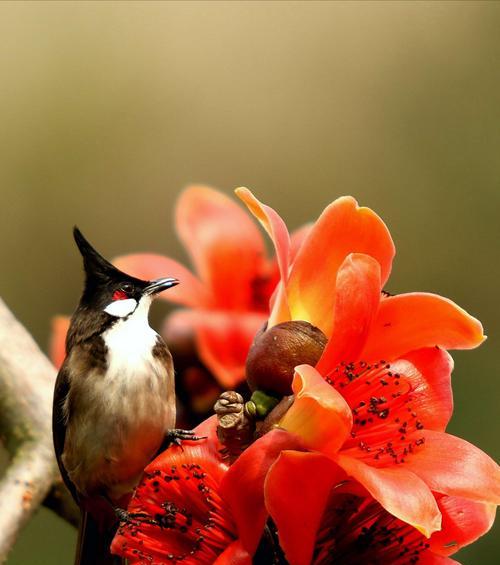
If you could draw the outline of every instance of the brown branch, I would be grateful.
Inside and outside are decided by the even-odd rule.
[[[0,562],[4,562],[17,537],[18,533],[44,498],[51,486],[54,478],[54,467],[52,454],[45,441],[27,441],[19,448],[0,483]]]
[[[0,481],[0,562],[4,561],[20,530],[30,518],[33,512],[46,497],[54,483],[61,482],[53,451],[51,433],[51,410],[53,389],[56,371],[48,359],[41,351],[29,333],[16,319],[0,298],[0,428],[4,442],[11,459],[9,466]],[[72,505],[64,504],[59,507],[69,509]],[[75,514],[73,509],[70,513],[73,519]]]

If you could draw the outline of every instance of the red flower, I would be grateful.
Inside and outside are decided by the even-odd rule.
[[[237,565],[250,565],[269,515],[277,528],[280,544],[291,565],[338,563],[348,565],[365,562],[406,564],[421,563],[455,563],[443,556],[451,555],[483,534],[492,526],[494,507],[458,498],[437,495],[437,504],[443,517],[442,530],[427,539],[416,529],[390,515],[357,483],[348,477],[340,467],[320,453],[307,452],[299,439],[282,430],[275,430],[258,440],[229,468],[221,461],[215,430],[215,420],[211,417],[196,430],[209,436],[205,442],[186,442],[183,449],[172,446],[146,468],[144,478],[130,502],[131,522],[122,524],[112,544],[112,552],[128,559],[131,564],[161,565],[167,563]]]
[[[270,443],[266,438],[262,440],[252,467],[229,467],[222,459],[219,452],[222,447],[217,440],[216,431],[217,421],[214,416],[196,427],[196,434],[208,436],[206,440],[194,442],[184,441],[182,447],[172,446],[156,458],[145,470],[143,479],[135,491],[128,508],[132,521],[121,525],[112,543],[111,552],[127,558],[131,564],[156,565],[181,562],[185,565],[212,564],[250,565],[263,531],[267,514],[262,505],[265,473],[282,448],[280,441]],[[241,489],[245,489],[245,501],[250,501],[247,506],[241,504],[239,497]],[[241,514],[248,512],[252,520],[241,520]],[[284,433],[288,445],[299,446]]]

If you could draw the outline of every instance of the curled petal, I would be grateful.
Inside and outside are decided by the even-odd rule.
[[[428,430],[422,430],[418,435],[419,439],[424,441],[424,446],[405,462],[405,468],[422,478],[433,491],[486,503],[500,504],[500,467],[487,455],[478,448],[462,439],[446,433]]]
[[[331,455],[335,454],[348,437],[352,427],[352,413],[350,407],[339,393],[323,379],[316,369],[308,365],[297,366],[292,386],[295,397],[294,403],[279,423],[282,428],[301,437],[307,447]]]
[[[311,562],[318,530],[322,519],[331,489],[345,477],[345,473],[332,461],[320,453],[311,453],[295,451],[283,451],[269,470],[265,484],[265,492],[266,506],[278,530],[280,545],[283,549],[288,562],[292,565],[307,565]]]
[[[302,226],[290,234],[290,263],[294,260],[299,250],[312,228],[313,223],[309,223]],[[276,257],[273,257],[268,264],[268,268],[269,288],[278,291],[278,282],[280,282],[281,278]],[[272,310],[276,299],[275,295],[270,301],[270,309]],[[269,292],[270,296],[273,292]]]
[[[276,296],[273,302],[272,311],[270,315],[268,325],[270,327],[279,323],[290,320],[290,316],[286,292],[286,283],[288,275],[290,256],[290,238],[285,224],[281,217],[270,207],[262,203],[246,188],[241,187],[235,190],[237,195],[245,204],[265,229],[272,241],[275,248],[277,261],[281,280],[278,287]]]
[[[189,253],[203,282],[210,288],[219,308],[224,309],[233,309],[250,308],[253,299],[252,284],[262,269],[265,259],[265,249],[263,239],[257,228],[244,211],[225,194],[205,186],[192,186],[182,193],[177,203],[176,218],[177,231]]]
[[[381,291],[380,266],[376,260],[367,255],[356,253],[347,256],[338,271],[336,282],[336,298],[334,310],[334,322],[332,334],[316,369],[325,376],[341,361],[350,361],[357,359],[365,343],[379,304]]]
[[[182,304],[186,306],[195,307],[209,306],[213,300],[208,289],[186,268],[176,261],[167,257],[161,255],[149,253],[140,253],[120,256],[113,260],[113,264],[119,269],[128,274],[144,280],[152,280],[166,276],[177,278],[181,284],[177,286],[159,294],[159,297],[167,301]]]
[[[52,329],[50,338],[49,349],[49,356],[52,362],[57,369],[61,367],[66,355],[66,337],[70,323],[70,318],[65,316],[57,316],[52,319],[51,328]]]
[[[450,300],[430,293],[411,293],[388,297],[382,301],[371,332],[362,354],[366,360],[385,359],[393,360],[412,350],[428,347],[440,346],[444,349],[468,349],[476,347],[484,341],[483,329],[480,322]]]
[[[341,197],[328,206],[314,225],[298,252],[291,269],[287,288],[288,298],[292,319],[305,320],[320,328],[327,336],[332,332],[335,295],[334,282],[337,276],[337,272],[347,255],[351,253],[363,253],[371,256],[379,262],[381,271],[381,284],[385,283],[390,272],[395,249],[387,227],[379,217],[368,208],[358,207],[357,202],[351,197]]]
[[[441,516],[434,497],[426,483],[413,473],[401,467],[375,468],[347,455],[339,454],[334,460],[350,475],[363,485],[366,489],[389,513],[414,527],[427,537],[441,528]]]
[[[455,553],[463,547],[472,543],[489,531],[493,524],[496,512],[496,505],[479,503],[466,499],[455,497],[444,496],[438,499],[438,503],[442,516],[442,530],[433,534],[429,541],[432,551],[442,555],[450,555]]]
[[[453,359],[445,350],[433,347],[413,351],[405,355],[404,359],[398,360],[391,364],[392,370],[396,373],[401,373],[411,385],[412,408],[418,415],[425,428],[438,431],[444,431],[451,417],[453,409],[453,399],[451,387],[451,373],[453,369]]]
[[[240,539],[244,548],[253,555],[260,539],[267,517],[264,499],[264,484],[267,473],[270,467],[279,455],[281,451],[289,449],[305,449],[300,439],[283,430],[276,429],[266,434],[251,445],[236,461],[225,475],[221,483],[220,493],[229,506],[233,517],[236,523]]]

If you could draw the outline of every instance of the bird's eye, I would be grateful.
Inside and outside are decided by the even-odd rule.
[[[121,300],[125,300],[129,298],[128,294],[122,290],[121,289],[114,291],[112,298],[113,301]]]
[[[125,300],[131,297],[130,296],[130,295],[133,291],[133,285],[129,283],[123,283],[113,294],[112,300],[114,301],[121,300]]]

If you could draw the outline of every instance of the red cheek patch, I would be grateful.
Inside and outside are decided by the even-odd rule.
[[[112,297],[113,302],[114,301],[128,299],[128,295],[123,291],[122,290],[118,290],[116,291],[115,291]]]

